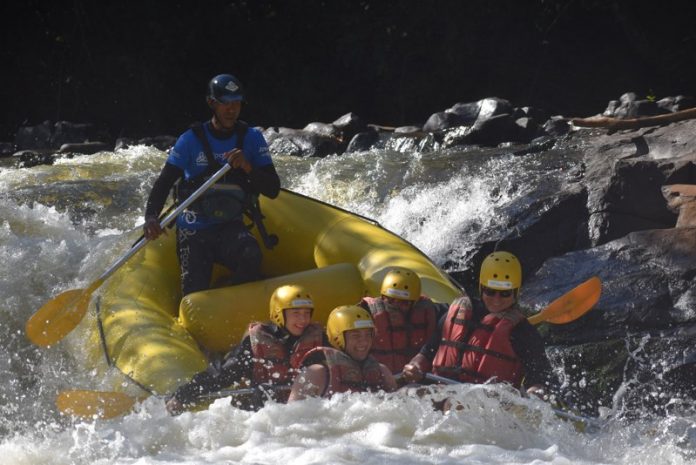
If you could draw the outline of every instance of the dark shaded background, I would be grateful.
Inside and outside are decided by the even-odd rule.
[[[0,140],[12,140],[18,126],[37,124],[45,120],[97,123],[116,137],[179,133],[192,121],[208,117],[203,95],[208,78],[222,72],[233,72],[245,83],[249,101],[243,117],[255,124],[300,127],[311,121],[331,121],[350,110],[371,122],[388,125],[422,124],[430,114],[457,103],[497,95],[518,106],[533,105],[566,116],[588,116],[603,111],[608,101],[632,90],[640,96],[695,95],[696,18],[694,2],[585,1],[581,0],[535,1],[288,0],[129,2],[64,1],[52,2],[28,0],[6,2],[0,9],[4,24],[0,94],[3,104]]]

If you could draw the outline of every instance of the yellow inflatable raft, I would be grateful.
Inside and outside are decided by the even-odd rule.
[[[323,323],[332,309],[339,305],[357,303],[364,295],[378,295],[382,278],[391,266],[405,266],[417,272],[422,281],[422,292],[438,302],[450,302],[462,293],[455,283],[414,246],[370,220],[333,206],[284,189],[277,199],[260,198],[266,229],[279,237],[279,244],[271,250],[264,249],[262,271],[266,279],[256,282],[198,292],[181,299],[179,270],[175,249],[175,234],[171,233],[149,244],[108,280],[97,303],[97,331],[92,332],[92,355],[108,362],[151,393],[167,394],[207,367],[207,352],[224,352],[240,341],[250,322],[267,320],[270,295],[280,285],[294,283],[306,285],[312,292],[316,307],[314,319]],[[213,280],[225,279],[218,269]]]

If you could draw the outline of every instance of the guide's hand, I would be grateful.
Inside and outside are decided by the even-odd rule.
[[[224,157],[232,168],[241,169],[248,174],[252,169],[252,167],[248,160],[246,159],[242,150],[238,149],[234,149],[230,151],[225,153]]]
[[[162,229],[159,223],[158,218],[154,217],[147,217],[145,223],[143,227],[144,233],[144,237],[148,240],[152,240],[158,238],[163,232],[166,236],[167,231]]]

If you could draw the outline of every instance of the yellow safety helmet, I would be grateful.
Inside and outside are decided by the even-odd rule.
[[[414,301],[418,300],[421,294],[421,282],[419,276],[414,272],[409,269],[401,267],[394,267],[387,273],[382,282],[380,293],[384,296],[400,300],[405,300]]]
[[[487,256],[482,263],[480,271],[479,288],[485,287],[498,290],[516,290],[520,288],[522,280],[522,274],[520,262],[514,255],[508,252],[498,251]]]
[[[355,305],[348,305],[346,306],[340,306],[334,309],[329,316],[327,322],[327,335],[330,343],[333,347],[341,350],[345,349],[345,339],[344,332],[355,329],[375,328],[370,312],[359,306]]]
[[[298,285],[284,285],[276,289],[271,296],[269,308],[270,320],[277,325],[284,327],[285,323],[284,310],[292,308],[307,308],[314,309],[314,303],[311,295],[304,286]]]

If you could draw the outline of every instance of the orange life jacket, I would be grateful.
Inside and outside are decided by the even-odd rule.
[[[305,358],[311,360],[305,364],[310,365],[312,360],[316,360],[315,356],[319,352],[323,353],[326,365],[329,371],[329,381],[322,396],[329,397],[334,393],[349,392],[373,392],[384,388],[384,378],[379,363],[372,356],[368,356],[362,363],[355,360],[344,352],[330,347],[319,347],[310,351]]]
[[[270,333],[265,325],[261,323],[252,323],[248,329],[254,363],[252,380],[254,384],[270,383],[275,384],[289,384],[297,373],[302,360],[307,352],[323,344],[323,327],[317,323],[310,323],[290,350],[277,337]]]
[[[434,303],[428,297],[422,296],[414,304],[409,312],[389,309],[385,302],[382,298],[365,297],[362,301],[367,304],[372,315],[376,328],[376,334],[370,354],[390,369],[394,373],[401,372],[404,366],[418,353],[421,348],[430,338],[437,328],[437,313]]]
[[[474,320],[470,300],[464,296],[451,303],[442,331],[442,340],[432,365],[435,374],[470,383],[482,383],[492,379],[499,382],[508,382],[519,388],[523,377],[523,365],[513,350],[510,340],[510,332],[524,317],[514,312],[512,318],[502,318],[491,313],[487,314],[480,322]]]

